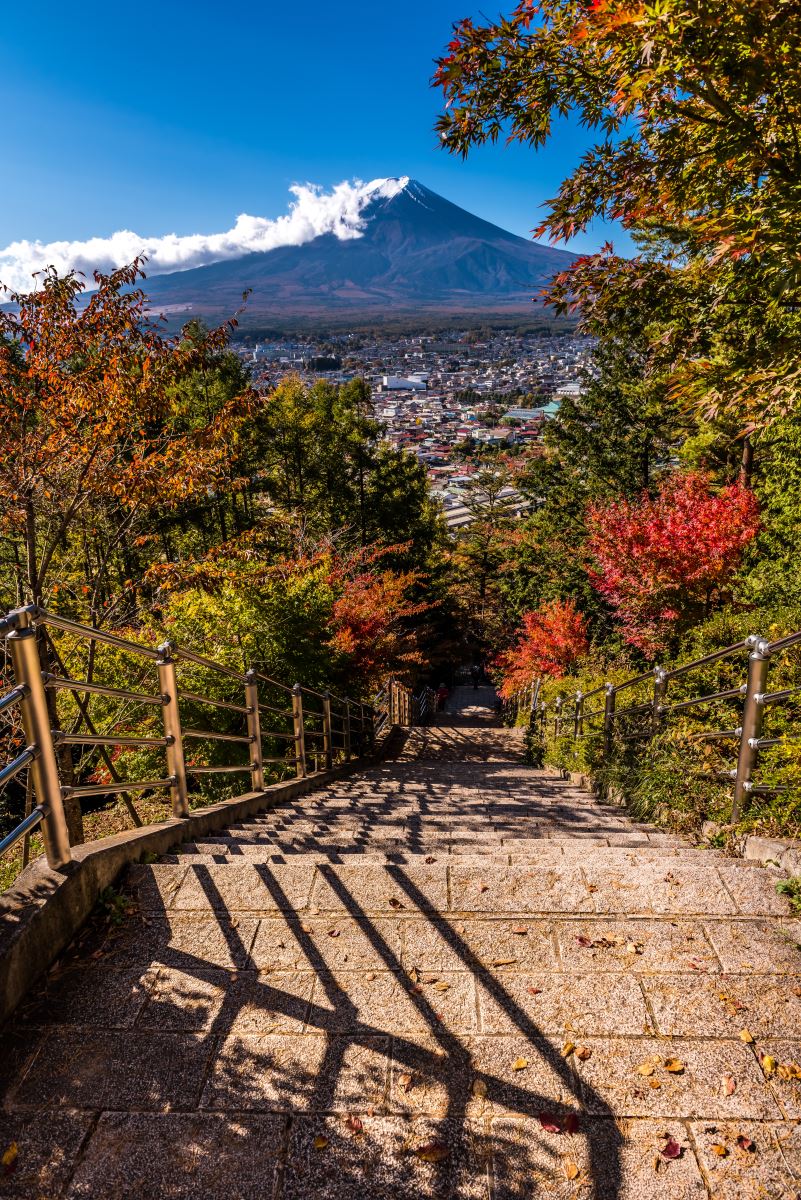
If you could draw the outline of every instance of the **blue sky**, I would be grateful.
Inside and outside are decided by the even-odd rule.
[[[353,0],[338,4],[243,1],[232,6],[200,0],[134,6],[84,0],[74,6],[61,0],[35,0],[29,5],[5,5],[0,43],[0,73],[5,111],[0,214],[0,248],[18,239],[82,239],[128,228],[142,235],[207,233],[230,228],[238,212],[274,217],[286,211],[290,184],[309,181],[328,187],[344,179],[407,174],[478,214],[526,237],[540,217],[542,204],[590,140],[586,132],[565,122],[554,142],[541,152],[499,145],[476,152],[465,162],[439,150],[433,128],[441,97],[429,87],[433,60],[448,40],[452,21],[472,11],[469,0],[408,0],[395,5]],[[598,246],[608,232],[598,228],[570,244],[576,249]]]

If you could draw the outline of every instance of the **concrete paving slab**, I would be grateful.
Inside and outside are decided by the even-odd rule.
[[[229,912],[247,911],[268,913],[277,910],[298,911],[306,909],[311,891],[315,867],[309,864],[249,864],[243,865],[197,865],[189,868],[174,900],[174,909],[203,912],[218,910]]]
[[[509,1033],[523,1029],[536,1029],[538,1033],[569,1040],[594,1034],[645,1034],[654,1032],[640,986],[635,978],[629,975],[605,975],[601,991],[598,976],[593,974],[579,975],[572,973],[516,973],[501,969],[494,973],[496,977],[490,984],[479,979],[477,983],[481,1031],[485,1033]]]
[[[524,913],[549,913],[594,911],[594,901],[579,870],[558,868],[542,869],[520,865],[494,869],[490,872],[481,873],[473,868],[455,864],[450,869],[451,911],[491,913],[517,912]]]
[[[577,1133],[546,1131],[537,1118],[519,1119],[500,1118],[492,1121],[490,1136],[493,1160],[493,1200],[518,1200],[525,1196],[588,1200],[648,1200],[706,1200],[708,1194],[685,1127],[679,1121],[613,1121],[582,1118]],[[661,1153],[670,1140],[677,1146],[679,1158],[667,1159]]]
[[[360,1119],[360,1129],[345,1117],[292,1120],[283,1185],[283,1200],[365,1200],[489,1200],[489,1148],[483,1126],[454,1120],[435,1120],[423,1118],[367,1116]]]
[[[196,1108],[212,1046],[202,1035],[181,1033],[88,1031],[66,1027],[51,1030],[27,1074],[13,1094],[14,1109],[54,1106],[75,1109],[177,1111]]]
[[[615,972],[625,970],[645,974],[681,971],[720,972],[720,965],[701,921],[642,918],[624,919],[606,917],[586,918],[554,921],[554,931],[563,968],[579,971]]]
[[[801,1126],[789,1123],[761,1123],[743,1121],[714,1123],[704,1122],[693,1123],[690,1128],[702,1167],[709,1181],[711,1193],[716,1200],[782,1200],[797,1195],[801,1173]]]
[[[612,1113],[621,1117],[698,1118],[720,1119],[731,1118],[776,1119],[782,1115],[750,1047],[739,1041],[659,1038],[607,1039],[585,1038],[584,1042],[592,1054],[587,1061],[577,1063],[588,1111],[595,1114]],[[728,1095],[726,1081],[729,1077],[735,1081],[735,1091]],[[665,1062],[681,1064],[682,1069],[667,1070]]]
[[[100,1200],[101,1196],[120,1200],[195,1200],[218,1197],[228,1200],[272,1200],[276,1194],[276,1173],[285,1138],[285,1118],[268,1115],[192,1113],[188,1114],[103,1113],[91,1137],[64,1200]]]
[[[792,919],[723,922],[717,921],[706,921],[705,926],[708,936],[725,971],[735,973],[801,973],[801,920]]]
[[[459,970],[490,969],[495,964],[503,964],[512,970],[553,969],[557,966],[550,922],[525,917],[513,920],[506,918],[481,919],[454,916],[448,920],[434,919],[429,920],[407,919],[402,922],[403,944],[402,962],[405,969],[416,968],[420,971],[444,969]]]
[[[213,1063],[202,1101],[202,1107],[213,1110],[293,1112],[357,1112],[380,1111],[385,1105],[389,1065],[389,1039],[369,1038],[356,1043],[349,1039],[311,1034],[300,1036],[252,1036],[233,1033],[226,1039]]]
[[[801,976],[772,974],[768,976],[726,975],[689,978],[685,975],[663,975],[642,980],[642,986],[660,1033],[677,1036],[705,1036],[713,1029],[716,1036],[737,1038],[745,1027],[756,1038],[767,1036],[792,1036],[801,1032]]]

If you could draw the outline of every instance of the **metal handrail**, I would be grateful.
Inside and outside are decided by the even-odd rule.
[[[46,689],[65,690],[103,696],[109,698],[156,706],[163,706],[165,702],[164,697],[114,688],[86,681],[79,681],[56,675],[45,673],[43,677]]]
[[[0,843],[0,853],[13,846],[40,822],[49,866],[58,870],[70,862],[71,852],[63,799],[169,790],[174,817],[186,817],[189,812],[188,776],[246,773],[251,775],[251,794],[265,791],[264,764],[275,764],[277,777],[294,768],[298,777],[370,754],[377,738],[390,725],[416,724],[432,707],[429,688],[416,697],[406,685],[393,678],[379,690],[373,704],[338,696],[298,683],[291,687],[253,668],[243,672],[171,642],[147,646],[31,605],[0,617],[0,636],[7,637],[15,678],[14,686],[0,700],[0,712],[18,704],[27,746],[0,770],[0,786],[28,768],[36,807]],[[132,688],[112,687],[91,680],[72,679],[62,661],[49,629],[73,636],[93,649],[96,642],[139,657],[154,665],[158,680],[153,694],[137,690],[150,666],[135,672],[137,682]],[[155,751],[166,769],[160,776],[144,780],[122,779],[108,750],[137,748]],[[246,718],[247,734],[184,727],[180,706],[190,702]],[[189,740],[247,745],[249,761],[243,764],[186,762],[184,746]],[[227,681],[219,697],[178,687],[178,672],[184,664],[194,664]],[[163,734],[151,735],[151,716],[140,733],[131,728],[130,705],[160,709]],[[72,694],[78,710],[70,709],[70,728],[54,731],[56,693]],[[119,702],[115,715],[93,723],[89,708],[93,696]],[[85,751],[74,782],[61,783],[59,762],[68,763],[73,746]],[[91,750],[102,758],[108,782],[80,782],[90,775]],[[276,695],[291,697],[292,708],[281,709],[259,695],[260,684],[270,700]],[[263,754],[276,739],[287,742],[284,757]],[[291,722],[291,732],[266,727],[275,720]],[[41,668],[54,657],[59,675]],[[243,703],[232,695],[231,682],[241,687]],[[306,741],[310,742],[311,767],[307,760]]]
[[[247,714],[250,710],[248,706],[208,697],[189,691],[179,689],[178,695],[179,699],[192,701],[206,705],[243,714]]]
[[[734,729],[704,730],[690,736],[693,740],[710,741],[732,738],[739,742],[736,769],[716,774],[734,785],[732,821],[738,821],[747,796],[784,790],[781,786],[755,783],[752,777],[762,750],[788,743],[796,734],[762,737],[763,711],[772,704],[779,704],[801,694],[801,686],[769,692],[766,686],[770,661],[776,654],[801,644],[801,630],[770,642],[754,633],[735,644],[671,668],[659,667],[616,684],[606,683],[585,693],[580,690],[572,696],[557,696],[552,716],[535,701],[536,691],[527,687],[504,703],[504,714],[512,719],[527,707],[532,730],[540,723],[543,731],[552,728],[554,738],[576,742],[604,734],[602,753],[604,762],[614,751],[614,740],[627,742],[652,738],[660,732],[664,721],[674,713],[726,701],[741,702],[741,721]],[[671,703],[665,703],[668,688],[675,681],[695,671],[748,651],[747,681],[737,686]],[[649,701],[617,708],[617,694],[650,681],[653,695]],[[647,728],[624,734],[620,719],[638,714],[647,718]],[[607,694],[604,709],[586,709],[586,699],[603,691]],[[584,723],[602,714],[604,718],[602,728],[585,730]]]

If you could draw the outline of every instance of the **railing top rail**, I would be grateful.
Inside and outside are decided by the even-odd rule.
[[[801,631],[787,635],[767,645],[767,653],[771,655],[795,645],[801,643]]]
[[[189,661],[195,664],[209,669],[245,684],[247,680],[246,675],[231,668],[167,641],[160,647],[157,657],[161,658],[166,655],[178,660]]]
[[[669,680],[675,679],[693,670],[721,660],[751,648],[755,642],[755,638],[749,637],[740,642],[675,668],[665,670],[665,678]]]
[[[93,626],[86,626],[80,623],[59,616],[39,608],[36,612],[36,618],[39,623],[92,640],[101,642],[154,661],[158,660],[160,655],[157,649],[140,644],[99,629]]]
[[[581,698],[585,700],[594,696],[606,690],[606,682],[593,689],[587,692],[581,692]]]
[[[614,685],[614,691],[617,693],[644,682],[653,680],[654,675],[653,671],[649,671],[640,675],[624,681],[622,683]]]

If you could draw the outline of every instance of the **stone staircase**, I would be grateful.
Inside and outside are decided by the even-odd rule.
[[[396,757],[130,873],[124,916],[89,929],[16,1018],[0,1046],[3,1140],[18,1147],[12,1169],[0,1178],[0,1196],[182,1198],[488,1198],[573,1197],[582,1199],[794,1197],[801,1196],[801,921],[790,916],[772,873],[634,823],[563,780],[523,765],[520,733],[496,726],[489,690],[459,689],[435,727],[411,730]]]

